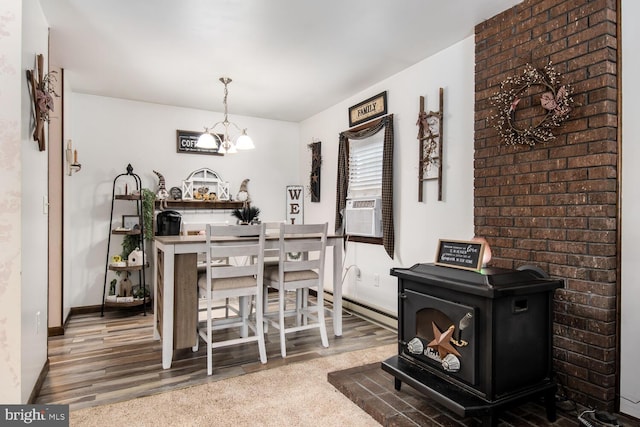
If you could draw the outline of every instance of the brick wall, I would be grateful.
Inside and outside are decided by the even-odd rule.
[[[512,268],[527,264],[538,265],[554,277],[565,278],[566,287],[556,292],[554,300],[554,368],[569,397],[578,402],[610,411],[615,409],[617,358],[617,177],[617,24],[615,0],[526,0],[520,4],[476,26],[475,172],[474,183],[475,232],[489,241],[493,254],[492,266]],[[520,75],[526,63],[541,68],[549,61],[573,88],[574,108],[568,121],[554,132],[557,138],[546,144],[508,146],[501,141],[491,119],[496,110],[489,100],[507,77]],[[532,89],[529,99],[523,99],[515,120],[525,126],[526,114],[542,117],[545,111],[539,105],[539,95]]]

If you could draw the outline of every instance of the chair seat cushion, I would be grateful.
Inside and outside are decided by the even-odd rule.
[[[284,277],[284,281],[288,282],[304,280],[318,279],[318,275],[315,271],[311,270],[302,270],[300,271],[293,271],[285,272]],[[269,266],[265,268],[265,277],[271,281],[276,282],[279,280],[279,269],[277,265],[275,266]]]
[[[257,285],[255,276],[247,276],[228,278],[222,278],[212,279],[210,288],[207,285],[207,279],[206,274],[199,274],[198,281],[198,286],[203,289],[220,290],[232,289],[239,288],[248,287]]]

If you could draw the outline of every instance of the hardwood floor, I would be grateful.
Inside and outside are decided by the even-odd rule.
[[[214,372],[211,377],[206,375],[206,350],[203,346],[195,353],[189,349],[174,351],[174,360],[170,369],[162,370],[161,355],[161,342],[153,339],[153,314],[129,313],[125,311],[111,311],[101,318],[100,313],[75,315],[70,318],[64,335],[49,338],[50,369],[35,404],[69,404],[71,410],[121,401],[182,387],[205,383],[264,369],[270,369],[284,364],[397,342],[396,333],[347,312],[343,312],[343,337],[335,337],[331,321],[327,318],[327,330],[329,337],[329,348],[322,347],[318,330],[304,331],[287,336],[287,359],[280,358],[278,331],[271,327],[266,338],[268,362],[263,366],[259,361],[257,345],[253,343],[220,349],[214,352]]]

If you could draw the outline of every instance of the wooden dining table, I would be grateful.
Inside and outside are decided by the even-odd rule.
[[[200,235],[155,236],[153,248],[154,272],[154,338],[162,340],[162,361],[163,369],[170,369],[174,350],[193,347],[196,343],[197,314],[198,308],[197,281],[197,255],[206,252],[206,236]],[[337,337],[342,335],[342,281],[343,257],[343,235],[327,235],[327,247],[331,247],[333,257],[332,268],[333,272],[332,277],[333,306],[332,315],[334,333]],[[265,239],[265,250],[279,249],[279,233],[268,234]],[[232,240],[216,240],[220,245],[231,244]]]

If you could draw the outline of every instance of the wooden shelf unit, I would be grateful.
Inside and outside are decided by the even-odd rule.
[[[132,266],[115,266],[111,264],[112,236],[116,235],[125,236],[137,236],[139,241],[139,247],[143,254],[142,256],[146,258],[144,239],[145,232],[143,221],[139,224],[140,228],[120,230],[114,228],[114,209],[116,202],[121,201],[135,203],[135,214],[141,217],[143,210],[143,196],[141,179],[137,174],[133,173],[133,167],[129,164],[126,169],[126,173],[122,173],[116,176],[113,181],[111,210],[105,267],[102,304],[101,315],[104,315],[104,307],[118,307],[125,308],[141,306],[145,315],[147,306],[150,302],[150,297],[141,298],[133,301],[127,302],[107,301],[108,271],[121,272],[138,272],[138,286],[142,287],[143,293],[147,284],[145,273],[150,264]],[[127,186],[132,179],[135,183],[134,194],[115,194],[117,186],[119,180],[124,180]]]

